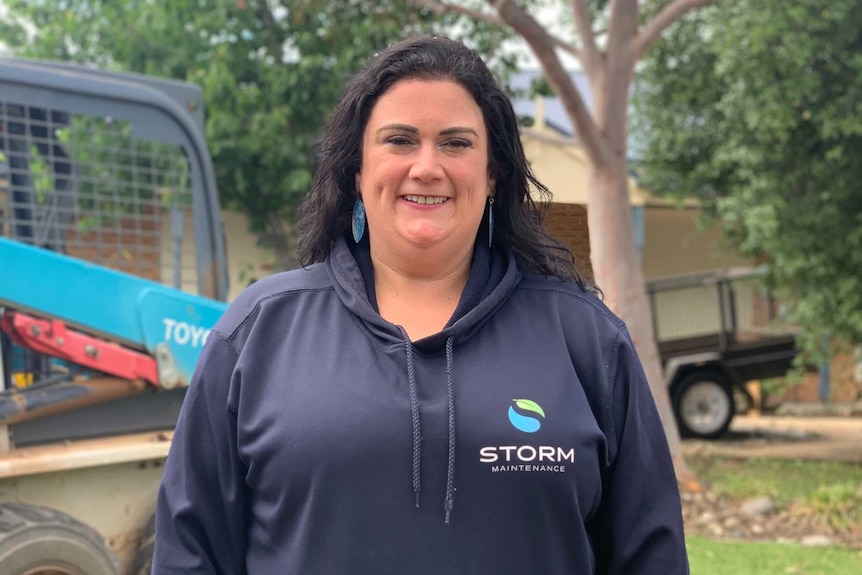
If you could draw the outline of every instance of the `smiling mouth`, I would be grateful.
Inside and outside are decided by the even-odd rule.
[[[412,195],[406,195],[402,198],[409,202],[414,203],[426,205],[436,205],[444,203],[449,198],[443,197],[426,196]]]

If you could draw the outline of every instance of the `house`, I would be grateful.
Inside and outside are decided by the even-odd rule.
[[[589,166],[587,157],[561,103],[555,98],[521,95],[512,99],[516,113],[529,121],[522,131],[525,152],[536,176],[554,195],[546,222],[552,234],[568,245],[575,255],[582,270],[589,276],[589,237],[587,221],[588,201],[587,193]],[[737,253],[723,241],[720,225],[715,221],[704,227],[701,220],[702,211],[697,201],[688,200],[680,204],[663,199],[640,187],[636,178],[631,176],[629,185],[635,237],[645,281],[749,265],[753,263]],[[663,306],[656,313],[656,328],[666,334],[688,334],[697,332],[699,324],[716,325],[719,312],[715,305],[715,298],[705,289],[674,295],[677,306]],[[862,363],[843,353],[831,361],[831,399],[835,401],[854,401],[860,398],[859,382],[862,378]],[[754,330],[763,328],[763,300],[753,281],[750,288],[739,293],[739,321]],[[808,373],[800,383],[791,387],[782,395],[785,401],[817,401],[821,398],[817,373]],[[512,77],[511,86],[521,94],[526,94],[539,71],[525,71]],[[572,77],[588,108],[592,105],[589,86],[582,72],[572,72]],[[637,142],[630,142],[629,149],[637,151]],[[687,313],[680,313],[678,308],[684,305]]]
[[[517,96],[512,103],[519,117],[532,119],[531,126],[521,129],[525,152],[536,176],[553,194],[553,203],[549,211],[547,224],[553,234],[571,248],[585,268],[589,264],[589,243],[586,218],[588,207],[587,191],[589,166],[587,157],[580,144],[563,107],[556,98]],[[653,195],[639,186],[636,178],[632,177],[629,184],[636,244],[641,256],[645,280],[751,264],[724,244],[720,228],[715,222],[703,230],[699,221],[701,211],[696,201],[687,201],[680,205]],[[513,77],[511,83],[513,89],[524,94],[538,71],[525,71]],[[572,76],[576,86],[583,95],[588,108],[592,105],[589,87],[583,74],[573,71]]]

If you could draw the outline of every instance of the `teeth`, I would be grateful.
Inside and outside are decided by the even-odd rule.
[[[433,205],[440,204],[446,201],[447,198],[443,197],[436,197],[413,195],[405,195],[404,199],[411,202],[421,204],[431,204]]]

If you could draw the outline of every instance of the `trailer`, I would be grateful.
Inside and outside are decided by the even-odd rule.
[[[787,320],[780,306],[763,286],[758,269],[751,267],[740,267],[654,280],[646,284],[652,310],[653,327],[675,416],[682,436],[711,439],[719,437],[726,432],[737,410],[737,405],[751,405],[754,401],[745,383],[757,380],[784,376],[792,366],[796,353],[796,338],[799,330]]]
[[[194,366],[207,335],[224,310],[228,286],[224,244],[213,168],[203,137],[203,109],[199,88],[188,84],[68,65],[0,58],[0,458],[0,572],[4,575],[106,575],[149,573],[155,499],[176,418]]]

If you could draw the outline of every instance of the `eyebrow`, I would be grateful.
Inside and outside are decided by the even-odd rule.
[[[386,131],[404,131],[413,134],[418,134],[419,130],[415,127],[403,124],[390,124],[382,127],[377,130],[377,134]],[[441,131],[439,135],[449,135],[463,133],[469,133],[478,137],[478,133],[474,129],[467,127],[451,127]]]

